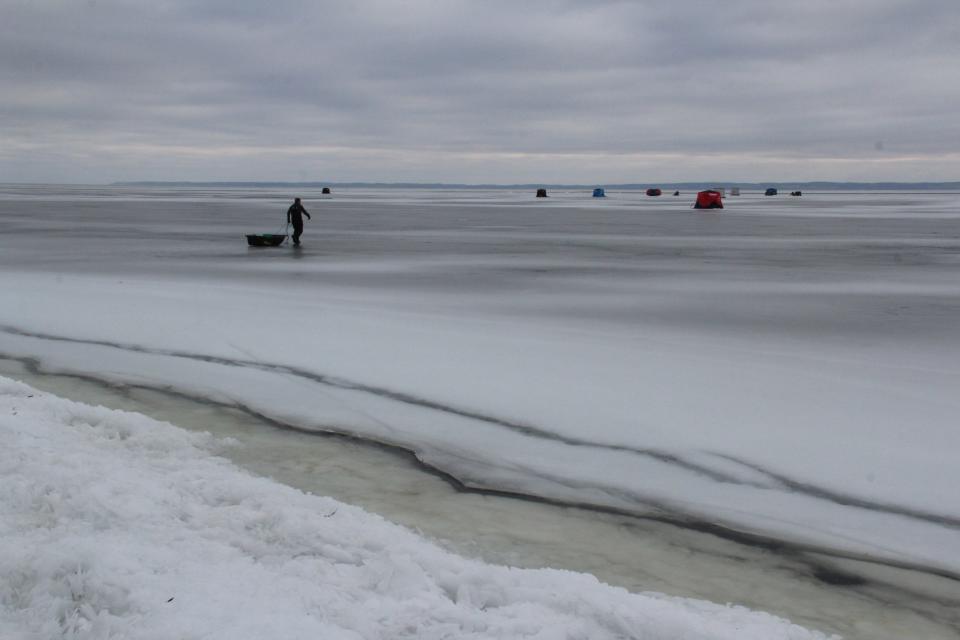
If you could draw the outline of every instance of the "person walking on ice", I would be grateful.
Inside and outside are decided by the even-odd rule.
[[[304,230],[304,226],[302,215],[306,215],[307,219],[311,219],[310,215],[301,204],[301,200],[298,196],[292,205],[288,208],[287,215],[287,223],[293,225],[294,232],[292,237],[294,246],[300,246],[300,238]]]

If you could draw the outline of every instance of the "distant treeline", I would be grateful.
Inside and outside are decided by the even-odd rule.
[[[728,181],[671,183],[667,182],[614,184],[601,183],[579,184],[551,184],[547,183],[507,184],[412,183],[346,182],[274,182],[226,181],[196,182],[186,181],[129,181],[112,183],[112,186],[152,187],[271,188],[400,188],[488,189],[534,189],[538,188],[567,189],[591,189],[598,186],[613,190],[642,190],[653,187],[672,190],[696,190],[713,187],[738,188],[745,190],[762,190],[770,187],[786,190],[795,189],[839,191],[844,190],[960,190],[960,182],[833,182],[825,181],[803,182],[734,182]]]

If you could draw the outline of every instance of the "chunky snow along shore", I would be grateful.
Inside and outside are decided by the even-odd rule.
[[[39,392],[7,378],[0,378],[0,637],[7,638],[299,638],[676,638],[797,639],[826,637],[773,616],[736,607],[651,594],[636,594],[602,584],[590,575],[554,570],[524,570],[488,565],[451,554],[407,530],[360,509],[247,474],[214,453],[227,443],[137,414],[84,405]]]

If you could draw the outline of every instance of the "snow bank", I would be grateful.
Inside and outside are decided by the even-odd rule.
[[[770,615],[736,607],[648,594],[635,594],[599,583],[593,576],[553,570],[522,570],[487,565],[453,555],[406,530],[357,508],[248,475],[213,453],[225,443],[135,414],[79,404],[42,393],[0,377],[0,635],[5,638],[329,638],[671,638],[802,639],[822,636]]]

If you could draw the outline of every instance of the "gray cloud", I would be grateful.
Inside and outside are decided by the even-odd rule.
[[[333,2],[161,1],[150,4],[119,0],[72,3],[16,0],[6,3],[0,43],[0,181],[31,180],[107,181],[115,179],[273,179],[507,181],[611,181],[657,179],[956,179],[959,173],[955,105],[960,103],[960,23],[954,0],[811,0],[790,5],[759,0],[646,2],[508,1]]]

